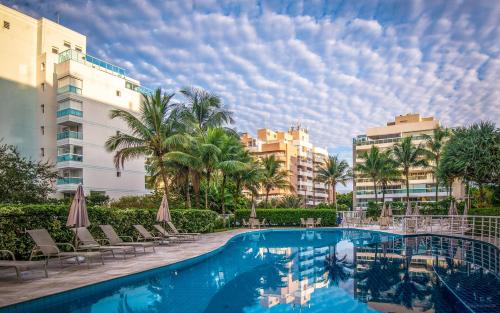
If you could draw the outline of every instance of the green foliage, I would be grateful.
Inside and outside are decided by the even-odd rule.
[[[124,196],[116,200],[113,200],[110,204],[111,207],[120,209],[133,208],[142,209],[157,208],[161,205],[162,195],[160,192],[157,192],[152,194],[141,196]]]
[[[15,146],[4,144],[0,144],[0,203],[39,203],[47,200],[48,195],[53,192],[52,182],[57,178],[57,173],[52,164],[41,162],[36,162],[21,156],[19,152]]]
[[[72,231],[66,225],[69,206],[53,205],[0,206],[0,249],[8,249],[14,251],[19,258],[27,259],[34,244],[24,230],[39,228],[46,228],[57,242],[71,242],[73,238]],[[148,229],[153,230],[153,225],[157,223],[155,219],[157,209],[122,209],[98,207],[88,207],[89,217],[92,224],[89,229],[96,238],[105,238],[99,228],[99,224],[111,224],[120,235],[138,236],[133,227],[134,224],[142,224]],[[191,232],[210,232],[217,228],[222,227],[222,222],[214,211],[207,210],[171,210],[171,216],[176,227]]]
[[[353,175],[352,169],[349,167],[348,163],[344,160],[339,160],[338,155],[334,156],[330,155],[324,164],[317,168],[316,181],[321,182],[325,184],[329,190],[329,194],[333,194],[334,198],[332,202],[337,204],[336,191],[336,185],[339,183],[346,187],[346,183],[352,179]]]
[[[109,196],[103,193],[95,192],[91,192],[90,195],[86,196],[86,202],[87,206],[103,206],[108,204],[110,200]]]
[[[277,207],[280,208],[299,208],[304,206],[303,198],[301,196],[295,195],[288,195],[281,197],[278,202]]]
[[[300,226],[300,218],[322,218],[322,226],[336,226],[336,211],[333,209],[304,209],[290,208],[288,209],[257,209],[257,216],[260,220],[264,219],[273,226]],[[242,219],[248,220],[251,210],[246,209],[235,210],[235,218],[237,222],[241,223]]]
[[[341,209],[341,206],[345,208],[350,209],[353,207],[353,191],[344,194],[338,193],[337,192],[337,197],[338,209],[339,211],[344,209]]]
[[[366,213],[367,217],[377,218],[380,216],[381,212],[381,205],[380,203],[376,203],[373,201],[369,201],[368,204],[367,212]]]

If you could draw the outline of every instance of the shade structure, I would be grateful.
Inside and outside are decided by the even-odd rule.
[[[164,192],[163,197],[161,203],[156,216],[156,221],[161,222],[170,222],[172,221],[169,208],[167,197],[165,193]]]
[[[255,209],[255,204],[256,203],[252,202],[252,206],[251,211],[250,218],[257,218],[256,207]]]
[[[455,201],[453,199],[450,203],[449,212],[448,210],[448,215],[458,215],[458,213]]]
[[[90,221],[89,221],[84,192],[82,184],[77,187],[76,193],[73,199],[69,212],[67,221],[66,226],[71,227],[77,228],[82,227],[86,227],[90,225]]]
[[[411,202],[409,201],[407,202],[407,206],[406,210],[405,215],[410,216],[408,215],[412,215],[412,209]]]

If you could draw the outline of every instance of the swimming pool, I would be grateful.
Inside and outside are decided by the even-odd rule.
[[[459,239],[430,236],[416,236],[406,237],[377,232],[345,229],[319,230],[278,230],[253,232],[236,236],[220,249],[206,255],[172,265],[0,309],[0,312],[75,312],[136,313],[142,312],[207,313],[239,312],[243,313],[322,312],[400,312],[407,311],[464,312],[470,310],[480,312],[498,312],[498,288],[492,290],[497,283],[498,264],[487,266],[479,263],[485,260],[484,249],[474,258],[478,246]],[[467,288],[476,288],[472,285],[467,287],[465,281],[472,281],[473,276],[477,282],[489,282],[489,287],[468,298]],[[488,258],[499,258],[494,251]],[[487,251],[492,252],[491,246]]]

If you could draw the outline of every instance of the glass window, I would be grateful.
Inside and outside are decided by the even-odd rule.
[[[45,133],[45,127],[43,126],[41,126],[40,130],[41,128],[41,134],[44,135]]]
[[[41,71],[45,71],[45,62],[42,62],[41,65]]]
[[[66,41],[64,41],[64,46],[68,48],[71,48],[71,43]]]
[[[6,29],[10,29],[10,22],[6,21],[3,22],[3,27]]]
[[[45,110],[45,106],[46,105],[42,104],[40,105],[42,114],[46,113],[45,112],[44,108]]]
[[[82,80],[72,76],[66,76],[58,80],[58,88],[64,87],[70,85],[81,89],[83,84],[82,85]]]
[[[79,46],[75,46],[75,50],[79,52],[80,52],[84,51],[81,49],[83,48]]]
[[[57,54],[58,54],[58,48],[56,47],[52,47],[52,53]]]

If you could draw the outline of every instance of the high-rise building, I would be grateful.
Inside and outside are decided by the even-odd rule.
[[[109,137],[119,132],[127,132],[127,125],[118,119],[110,120],[110,109],[119,108],[137,112],[141,99],[142,88],[139,82],[127,76],[124,69],[88,55],[85,36],[45,18],[36,19],[0,4],[0,93],[2,97],[0,108],[0,136],[3,142],[16,145],[24,156],[37,160],[53,162],[56,166],[60,177],[57,181],[57,196],[73,194],[78,184],[83,184],[85,191],[104,193],[114,198],[126,195],[145,194],[145,179],[144,158],[128,162],[123,170],[117,170],[113,161],[113,154],[106,151],[104,144]]]
[[[328,201],[327,188],[323,183],[315,181],[315,171],[317,167],[323,164],[328,156],[328,152],[324,149],[314,146],[309,139],[309,133],[307,129],[300,126],[295,126],[286,131],[274,131],[266,128],[257,130],[257,137],[255,138],[247,133],[242,134],[241,141],[254,156],[261,158],[266,156],[273,155],[280,161],[284,170],[289,172],[288,178],[293,190],[284,190],[278,189],[270,191],[270,198],[274,198],[281,197],[288,194],[294,194],[302,196],[306,201],[306,205],[310,206],[314,206]],[[265,194],[262,189],[259,198],[262,199]]]
[[[432,117],[421,117],[420,114],[408,114],[397,116],[394,121],[388,122],[386,126],[368,128],[366,134],[360,135],[353,139],[353,164],[358,164],[364,161],[359,157],[373,146],[379,147],[382,152],[389,149],[406,137],[412,136],[412,142],[416,145],[420,144],[424,145],[425,141],[424,134],[433,136],[433,130],[439,127],[439,122]],[[434,201],[436,188],[432,167],[424,168],[411,168],[409,180],[410,190],[410,201],[425,202]],[[369,177],[365,177],[360,173],[355,171],[355,178],[353,182],[353,207],[367,207],[369,201],[375,201],[375,194],[373,186],[373,182]],[[406,188],[405,184],[402,180],[393,182],[387,187],[385,198],[386,201],[401,201],[406,199]],[[453,185],[451,189],[451,194],[456,198],[463,198],[464,192],[463,184],[457,181]],[[449,196],[449,190],[445,187],[441,185],[438,189],[438,198],[443,199]],[[382,192],[381,188],[377,188],[377,195],[380,200],[382,196]]]

